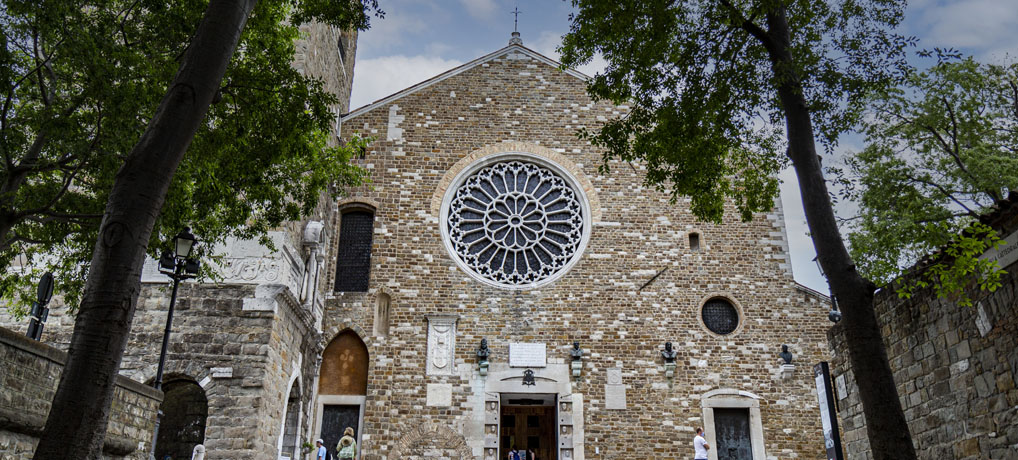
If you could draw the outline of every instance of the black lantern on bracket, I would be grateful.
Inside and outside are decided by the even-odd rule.
[[[816,264],[820,273],[828,282],[829,294],[831,301],[831,309],[828,314],[828,318],[831,322],[836,323],[840,321],[842,317],[842,314],[838,308],[837,299],[833,293],[833,289],[830,287],[830,283],[819,260],[819,256],[815,256],[813,260]]]

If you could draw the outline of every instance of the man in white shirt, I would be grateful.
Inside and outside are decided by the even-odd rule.
[[[326,448],[322,439],[318,439],[316,442],[316,455],[315,460],[326,460],[327,456],[327,452]]]
[[[697,426],[693,444],[695,453],[694,454],[694,460],[707,460],[709,456],[707,452],[710,448],[709,444],[705,441],[703,429]]]

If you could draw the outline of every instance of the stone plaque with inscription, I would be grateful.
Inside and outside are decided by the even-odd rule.
[[[614,410],[626,409],[627,406],[626,401],[626,392],[625,385],[619,385],[605,384],[605,409]]]
[[[428,317],[428,325],[427,375],[455,375],[455,328],[457,317],[446,315],[433,315]]]
[[[626,400],[626,388],[622,381],[622,368],[608,368],[605,389],[605,409],[614,410],[626,409],[627,405]]]
[[[547,367],[546,344],[542,343],[509,343],[509,363],[511,367]]]

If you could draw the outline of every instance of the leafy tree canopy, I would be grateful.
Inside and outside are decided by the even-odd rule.
[[[820,141],[830,148],[841,133],[853,125],[860,113],[858,101],[865,92],[902,77],[905,71],[902,50],[910,41],[890,32],[901,20],[904,5],[897,1],[877,0],[831,2],[815,0],[730,0],[702,1],[639,0],[635,1],[573,0],[578,9],[561,49],[565,66],[582,65],[599,52],[607,62],[607,68],[588,83],[592,96],[632,107],[629,116],[609,122],[596,133],[584,133],[594,144],[606,147],[605,167],[611,159],[645,161],[648,182],[674,195],[691,197],[693,213],[701,219],[720,222],[726,199],[733,199],[745,221],[755,212],[771,209],[778,192],[777,172],[786,164],[782,108],[775,88],[782,79],[799,79]],[[766,14],[783,8],[791,31],[787,62],[776,73],[767,47],[780,48],[767,33]]]
[[[111,185],[128,152],[135,146],[170,84],[208,3],[202,0],[163,1],[159,0],[23,1],[5,1],[0,17],[0,163],[0,294],[10,302],[25,304],[32,291],[29,287],[45,269],[55,271],[58,291],[66,295],[69,306],[77,304]],[[363,172],[346,162],[357,145],[339,147],[329,136],[339,100],[323,88],[323,81],[295,70],[292,65],[301,25],[313,21],[344,27],[367,29],[371,13],[382,15],[375,1],[260,1],[246,25],[218,96],[176,173],[148,248],[154,256],[183,225],[191,226],[206,250],[227,237],[258,238],[282,222],[310,214],[324,190],[337,190],[363,180]],[[14,263],[27,269],[12,270]]]
[[[841,134],[857,123],[866,94],[894,84],[907,73],[904,51],[913,41],[892,33],[903,15],[904,1],[883,0],[573,0],[579,8],[561,48],[565,65],[582,64],[599,52],[607,62],[607,69],[589,82],[588,94],[632,107],[628,116],[610,121],[594,133],[583,133],[592,143],[605,147],[605,168],[614,160],[642,160],[648,168],[647,181],[678,196],[690,196],[694,216],[720,222],[728,200],[734,201],[744,221],[756,212],[770,209],[777,194],[776,173],[787,157],[797,176],[804,209],[818,259],[845,314],[841,323],[864,410],[870,445],[877,459],[915,459],[916,455],[873,309],[873,284],[860,275],[848,253],[837,224],[817,150],[818,142],[830,150]]]
[[[926,256],[942,249],[948,257],[927,267],[922,278],[899,292],[906,296],[912,288],[933,285],[940,295],[958,295],[972,274],[983,288],[992,289],[999,285],[999,270],[990,262],[977,257],[1000,241],[994,231],[978,223],[978,216],[1012,190],[1018,190],[1018,64],[1004,65],[981,64],[968,58],[943,61],[927,70],[910,74],[905,84],[873,95],[865,125],[867,148],[847,158],[848,169],[842,177],[846,196],[859,204],[858,215],[849,220],[851,253],[863,273],[880,284],[889,283],[901,274],[901,268],[912,266]]]

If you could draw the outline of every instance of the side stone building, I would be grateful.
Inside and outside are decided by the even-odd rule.
[[[971,290],[968,294],[975,306],[963,307],[948,299],[941,299],[928,290],[919,291],[909,299],[899,299],[892,288],[882,289],[875,298],[875,308],[902,405],[919,458],[954,459],[1018,459],[1018,262],[1018,192],[1012,192],[1008,199],[998,203],[997,208],[983,217],[983,222],[997,230],[1006,244],[983,255],[996,260],[1004,272],[1001,287],[992,293]],[[846,460],[872,459],[858,388],[855,383],[843,329],[834,327],[829,334],[833,354],[832,368],[844,436]],[[916,276],[922,270],[918,268],[911,275]]]
[[[253,241],[230,241],[213,252],[224,255],[217,268],[223,279],[218,283],[182,282],[176,305],[161,394],[152,389],[156,403],[130,414],[147,417],[144,425],[132,420],[128,438],[136,444],[126,458],[149,459],[155,406],[163,412],[154,458],[190,459],[195,445],[204,445],[209,459],[263,460],[300,457],[310,438],[313,404],[320,358],[325,341],[321,333],[325,281],[323,267],[332,230],[323,224],[332,221],[335,203],[327,198],[311,217],[271,231],[268,235],[278,250],[274,253]],[[143,274],[139,304],[121,366],[121,375],[135,381],[131,389],[153,384],[170,301],[169,279],[158,272],[156,261],[148,261]],[[334,109],[337,117],[348,109],[357,33],[319,24],[302,25],[293,65],[301,72],[323,79],[324,87],[341,100]],[[55,298],[43,337],[45,343],[67,349],[75,320]],[[123,426],[116,409],[110,431],[115,438],[113,454],[124,453]],[[17,321],[0,311],[0,325],[23,333],[27,321]],[[21,456],[10,458],[31,458],[30,438],[15,438]],[[42,378],[55,389],[60,369],[49,364]],[[0,401],[21,396],[6,385],[0,389]],[[5,454],[3,432],[0,427],[0,454]],[[47,406],[37,416],[45,420]]]

